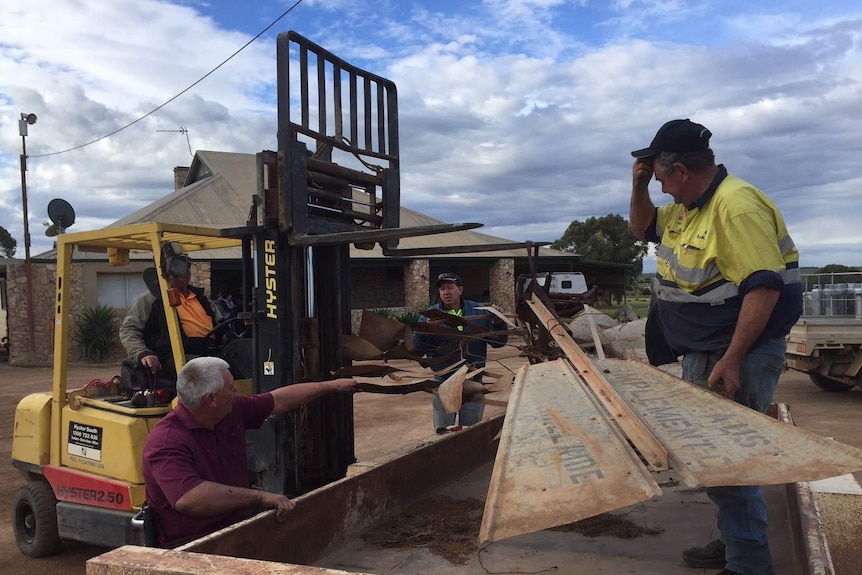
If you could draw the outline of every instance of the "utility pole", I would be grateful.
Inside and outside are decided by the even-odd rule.
[[[35,342],[35,332],[33,302],[32,275],[30,255],[30,240],[28,214],[26,174],[27,170],[26,137],[28,133],[28,126],[36,123],[37,115],[21,113],[19,123],[19,133],[22,138],[22,152],[20,159],[24,240],[25,254],[25,268],[27,299],[27,308],[29,343],[29,357],[31,364],[34,360],[36,351]]]

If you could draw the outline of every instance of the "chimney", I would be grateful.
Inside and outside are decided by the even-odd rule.
[[[175,191],[176,191],[183,187],[189,172],[190,167],[178,166],[174,168],[174,181]]]

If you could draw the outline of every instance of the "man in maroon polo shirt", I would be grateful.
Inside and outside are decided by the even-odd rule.
[[[143,472],[146,488],[146,500],[154,512],[160,547],[172,548],[247,518],[254,509],[275,508],[277,520],[283,521],[295,504],[284,495],[248,488],[245,429],[258,429],[269,415],[290,411],[330,392],[352,392],[355,384],[353,378],[291,385],[254,396],[238,396],[227,362],[217,357],[201,357],[190,360],[180,371],[177,381],[178,405],[155,426],[146,441],[143,453]]]

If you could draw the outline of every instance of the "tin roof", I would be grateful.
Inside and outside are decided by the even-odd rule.
[[[251,154],[205,151],[198,151],[191,164],[185,186],[114,222],[109,227],[151,222],[219,228],[233,228],[245,226],[252,204],[252,198],[257,191],[256,156]],[[402,238],[399,242],[399,249],[436,248],[447,246],[477,246],[508,243],[516,243],[511,240],[469,230]],[[473,258],[478,259],[527,258],[526,248],[423,256],[430,258]],[[402,206],[400,212],[401,228],[440,224],[443,222]],[[372,260],[385,258],[378,243],[371,250],[359,249],[351,244],[350,253],[351,259]],[[201,252],[198,257],[210,259],[236,259],[240,257],[239,248],[233,248],[216,252]],[[542,247],[538,254],[543,258],[560,258],[570,261],[581,261],[578,255]],[[75,260],[104,260],[105,254],[76,252]],[[56,250],[51,250],[33,257],[43,261],[56,259]],[[134,251],[130,257],[136,260]]]

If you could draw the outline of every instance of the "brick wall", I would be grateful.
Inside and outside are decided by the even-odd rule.
[[[405,305],[404,268],[393,266],[394,267],[358,268],[351,270],[351,308],[356,309],[366,309],[387,307],[400,307]]]
[[[514,313],[515,309],[515,293],[514,260],[510,259],[500,259],[493,263],[489,271],[489,289],[491,302],[507,313]]]
[[[26,267],[24,261],[14,261],[7,265],[7,286],[9,345],[9,365],[34,366],[51,366],[53,357],[54,311],[54,300],[56,293],[56,264],[31,263],[33,307],[33,319],[34,349],[32,354],[30,347],[28,312]],[[69,289],[69,304],[74,310],[84,305],[82,274],[82,265],[72,265]],[[80,351],[73,346],[69,353],[76,353]],[[74,330],[74,320],[69,328]]]
[[[404,279],[405,301],[404,305],[409,308],[420,309],[426,309],[429,305],[429,282],[430,267],[428,259],[417,259],[410,262],[404,269]]]

